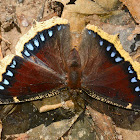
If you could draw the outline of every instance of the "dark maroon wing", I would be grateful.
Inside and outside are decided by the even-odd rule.
[[[101,30],[100,29],[96,31],[95,30],[91,28],[92,29],[86,29],[85,32],[82,43],[81,42],[81,47],[79,51],[80,52],[81,62],[83,71],[82,76],[83,74],[82,81],[83,91],[92,97],[93,97],[99,100],[112,104],[123,107],[128,108],[140,109],[140,80],[138,77],[138,73],[139,73],[138,69],[139,65],[132,64],[133,62],[130,57],[123,49],[123,47],[121,51],[120,46],[121,46],[119,42],[116,37],[114,37],[105,33]],[[116,46],[114,45],[116,42]],[[117,45],[118,43],[118,47],[117,49]],[[119,52],[123,52],[122,54]]]
[[[43,29],[45,30],[40,31],[31,38],[30,38],[28,42],[24,43],[24,46],[22,51],[21,52],[23,58],[19,56],[14,56],[11,60],[10,64],[6,66],[6,70],[2,75],[2,80],[0,83],[0,98],[1,104],[4,104],[12,102],[20,102],[32,100],[40,99],[44,97],[50,97],[60,93],[61,89],[65,88],[66,66],[66,61],[68,56],[69,48],[70,50],[69,35],[69,25],[67,24],[56,23],[55,25],[49,28]]]

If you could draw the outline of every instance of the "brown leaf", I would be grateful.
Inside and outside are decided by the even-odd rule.
[[[119,0],[95,0],[95,2],[105,9],[108,10],[112,10],[118,6],[119,2]]]
[[[75,4],[68,4],[69,0],[54,0],[52,1],[57,1],[62,3],[64,5],[64,9],[62,14],[62,18],[68,19],[70,23],[71,27],[70,25],[70,30],[73,32],[80,32],[84,29],[86,22],[85,18],[87,15],[98,14],[105,14],[110,12],[108,11],[103,8],[98,4],[97,3],[90,0],[79,0],[75,1]]]
[[[90,15],[88,14],[103,14],[108,13],[108,11],[104,9],[97,3],[90,0],[76,0],[75,3],[76,4],[66,4],[70,1],[68,0],[63,1],[65,0],[54,0],[52,1],[57,1],[63,3],[64,7],[64,9],[68,10],[70,12],[75,13],[86,14]]]
[[[140,131],[136,131],[128,130],[121,128],[117,127],[116,129],[118,133],[120,133],[122,136],[123,140],[139,140],[140,138]]]
[[[39,139],[52,140],[57,140],[59,139],[69,130],[79,117],[80,115],[83,111],[79,111],[81,112],[77,112],[75,116],[69,119],[66,119],[49,124],[51,125],[46,126],[43,124],[41,124],[41,125],[34,128],[26,132],[30,138],[31,139],[37,139],[41,138]]]
[[[123,3],[129,10],[133,17],[137,23],[140,23],[140,0],[120,0],[122,3],[123,1]]]
[[[102,114],[92,109],[91,107],[87,106],[87,108],[89,111],[91,115],[95,125],[96,129],[95,129],[99,138],[103,138],[103,139],[107,140],[111,138],[111,140],[117,140],[118,138],[115,128],[115,125],[114,127],[113,122],[110,117],[109,117],[104,114]]]

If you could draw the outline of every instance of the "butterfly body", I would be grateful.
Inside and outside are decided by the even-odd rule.
[[[75,49],[73,49],[70,54],[69,60],[70,60],[68,64],[68,87],[70,87],[72,89],[77,89],[81,88],[81,75],[82,77],[81,65],[80,58],[77,50]]]

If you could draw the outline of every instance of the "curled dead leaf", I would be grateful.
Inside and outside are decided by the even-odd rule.
[[[97,3],[90,0],[76,0],[75,3],[76,4],[68,4],[69,0],[54,0],[52,1],[57,1],[62,3],[64,6],[64,10],[66,10],[73,13],[88,14],[88,15],[91,14],[104,14],[109,12],[103,8]]]
[[[122,3],[123,1],[123,3],[129,10],[133,17],[137,23],[140,23],[140,0],[120,0]]]
[[[119,3],[119,0],[95,0],[95,2],[105,9],[108,10],[113,10],[118,7]]]
[[[91,107],[87,106],[87,110],[88,109],[93,121],[95,124],[96,129],[95,129],[99,138],[103,137],[102,138],[107,140],[111,138],[113,140],[117,140],[118,138],[118,134],[116,133],[115,126],[114,127],[113,122],[110,117],[109,117],[104,114],[102,114],[92,109]]]
[[[74,25],[70,27],[70,30],[73,32],[81,32],[85,26],[86,22],[85,18],[87,15],[98,14],[105,14],[109,12],[110,11],[108,11],[103,8],[97,3],[90,0],[77,0],[73,3],[75,4],[68,4],[69,2],[69,0],[52,0],[54,1],[61,2],[64,6],[63,12],[61,17],[64,18],[68,19],[71,25]]]

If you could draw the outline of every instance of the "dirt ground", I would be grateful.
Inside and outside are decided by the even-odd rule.
[[[36,106],[43,106],[45,101],[43,103],[33,102],[22,103],[17,105],[12,105],[0,106],[1,110],[0,112],[1,122],[1,139],[11,140],[29,140],[36,140],[34,139],[43,140],[54,140],[58,139],[63,140],[92,140],[96,139],[115,140],[140,140],[140,112],[133,111],[127,110],[109,105],[93,99],[89,99],[87,103],[85,108],[77,111],[61,108],[42,113],[39,112]],[[140,34],[138,19],[133,17],[127,8],[127,6],[117,0],[113,0],[109,7],[105,0],[97,1],[93,8],[89,10],[88,8],[82,6],[81,0],[73,1],[65,0],[62,4],[58,2],[53,2],[50,0],[4,0],[0,0],[0,59],[12,53],[15,54],[15,47],[20,37],[28,31],[34,24],[35,20],[40,21],[48,19],[54,16],[58,16],[69,19],[71,25],[71,30],[79,32],[89,23],[94,24],[100,27],[105,31],[111,34],[117,34],[118,32],[122,44],[125,50],[129,52],[133,59],[140,62],[140,42],[138,41],[139,37],[137,34]],[[53,104],[60,102],[63,94],[54,99],[55,100]],[[53,99],[51,101],[46,100],[51,104]],[[79,25],[77,26],[73,25],[73,23]],[[86,12],[81,14],[84,10]],[[72,13],[72,16],[68,15]],[[72,12],[69,12],[70,9]],[[81,20],[79,20],[79,16]],[[86,0],[83,1],[87,2]]]

